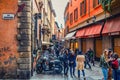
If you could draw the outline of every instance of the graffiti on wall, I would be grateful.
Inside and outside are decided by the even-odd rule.
[[[10,50],[11,52],[10,47],[4,47],[0,48],[0,58],[4,56],[6,55],[3,53],[8,52],[10,52]]]
[[[14,53],[11,53],[11,50],[9,46],[5,47],[1,47],[0,50],[0,59],[6,58],[4,59],[6,60],[2,60],[1,59],[0,64],[4,63],[2,64],[7,65],[11,64],[16,61],[16,56],[12,54]],[[6,55],[6,53],[7,53],[7,54]]]
[[[7,47],[0,47],[0,78],[4,78],[6,76],[4,75],[9,75],[9,72],[11,72],[15,73],[16,69],[16,65],[17,67],[16,62],[17,58],[15,53],[13,51],[10,46],[5,46]],[[13,75],[12,73],[11,75]]]
[[[16,61],[16,56],[8,56],[10,57],[6,60],[4,62],[5,65],[13,64],[14,61]]]
[[[11,51],[10,48],[11,47],[6,46],[8,47],[4,47],[0,48],[0,53],[5,52],[7,52]]]

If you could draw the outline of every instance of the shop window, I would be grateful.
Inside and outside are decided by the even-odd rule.
[[[74,21],[78,20],[78,9],[77,7],[74,11]]]
[[[100,0],[93,0],[93,8],[94,8],[100,4]]]
[[[74,23],[73,22],[73,14],[71,12],[70,17],[70,24]]]
[[[86,0],[85,0],[81,2],[80,5],[80,16],[84,15],[85,13],[86,15]]]

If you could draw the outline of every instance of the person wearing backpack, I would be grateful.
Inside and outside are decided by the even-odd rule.
[[[118,60],[118,54],[115,53],[113,56],[112,63],[111,63],[113,71],[112,69],[112,71],[114,80],[120,80],[116,78],[118,77],[116,76],[119,76],[117,73],[119,65]]]

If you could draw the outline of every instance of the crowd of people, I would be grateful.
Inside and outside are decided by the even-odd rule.
[[[82,72],[84,80],[87,79],[85,77],[85,73],[84,68],[87,68],[87,65],[91,71],[92,70],[90,62],[91,62],[93,66],[95,66],[94,59],[94,53],[92,49],[91,48],[89,49],[88,50],[86,53],[84,53],[78,49],[77,49],[74,51],[71,50],[67,48],[64,48],[62,49],[58,52],[59,51],[55,51],[58,53],[56,53],[58,56],[62,56],[63,63],[64,69],[64,75],[67,76],[68,76],[68,69],[70,71],[70,75],[72,78],[75,77],[81,78],[80,77],[80,70]],[[75,73],[76,69],[78,74],[77,77],[75,74]]]
[[[105,49],[102,55],[101,54],[100,62],[100,66],[102,70],[104,78],[104,80],[112,80],[112,76],[114,80],[120,80],[120,60],[117,53],[112,53],[114,52],[110,49]]]
[[[95,66],[95,55],[94,51],[90,48],[85,52],[87,53],[83,53],[81,50],[77,49],[74,51],[71,50],[67,48],[61,47],[54,47],[53,49],[54,51],[49,51],[53,53],[54,52],[58,58],[59,57],[62,56],[62,59],[61,59],[63,63],[64,70],[63,71],[65,76],[67,77],[68,75],[68,71],[70,71],[70,74],[71,78],[75,77],[79,77],[78,78],[82,77],[80,75],[80,71],[82,72],[84,80],[86,80],[85,76],[85,72],[84,68],[90,68],[88,69],[92,70],[91,64],[93,66]],[[103,54],[101,53],[102,54],[100,58],[100,65],[99,65],[101,68],[102,73],[103,71],[103,78],[104,76],[103,80],[112,80],[112,77],[115,80],[120,80],[120,59],[118,58],[118,54],[116,53],[112,53],[114,52],[110,49],[105,49],[103,52]],[[77,76],[75,75],[75,71],[77,71],[78,75],[77,73]]]
[[[68,76],[68,70],[70,71],[70,75],[72,78],[77,76],[75,74],[76,69],[78,72],[76,73],[78,73],[77,77],[80,78],[80,71],[82,72],[84,79],[85,80],[85,73],[84,68],[87,68],[87,65],[89,69],[92,70],[91,63],[94,67],[95,65],[95,55],[94,51],[90,48],[88,49],[86,53],[84,53],[81,51],[77,49],[76,48],[75,52],[69,49],[67,49],[63,48],[59,53],[61,53],[58,55],[63,55],[64,69],[64,75],[67,76]],[[104,76],[103,80],[112,80],[112,77],[115,80],[120,80],[120,60],[117,53],[112,53],[114,52],[110,49],[105,49],[103,52],[103,53],[100,58],[100,65],[99,65],[101,68],[102,74],[103,72],[103,78]]]

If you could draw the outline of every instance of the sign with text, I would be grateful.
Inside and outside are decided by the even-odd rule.
[[[5,20],[9,20],[14,19],[14,16],[16,15],[12,14],[3,14],[3,19]]]

